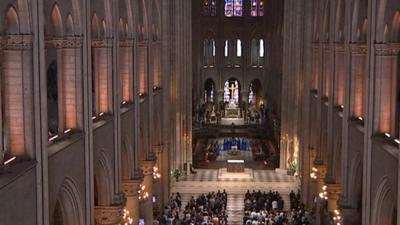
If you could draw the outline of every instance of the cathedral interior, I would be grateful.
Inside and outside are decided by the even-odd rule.
[[[400,0],[0,0],[0,225],[326,225],[400,225],[400,180]]]

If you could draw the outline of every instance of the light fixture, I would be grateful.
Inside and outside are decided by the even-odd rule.
[[[123,105],[127,103],[127,101],[123,101],[122,103]]]
[[[129,214],[131,213],[125,208],[123,209],[123,213],[122,222],[121,220],[120,225],[132,225],[133,223],[133,221],[132,216],[131,218]]]
[[[104,112],[100,112],[99,115],[100,117],[104,115]]]
[[[325,184],[322,188],[322,192],[319,193],[319,195],[320,199],[327,200],[328,200],[327,186]]]
[[[388,133],[384,133],[384,134],[387,138],[391,138],[391,135]]]
[[[360,116],[356,118],[359,119],[357,120],[363,121],[363,117]]]
[[[138,192],[138,199],[140,200],[144,200],[148,198],[149,197],[149,193],[146,190],[146,186],[144,184],[140,184]]]
[[[48,141],[50,142],[58,138],[60,136],[56,135],[54,136],[49,138]]]
[[[344,109],[344,105],[340,105],[340,108],[343,109]]]
[[[153,179],[156,180],[161,178],[161,173],[160,175],[158,167],[154,166],[153,169]]]
[[[400,144],[400,140],[398,139],[393,140],[398,144]]]
[[[341,212],[337,209],[334,210],[333,220],[334,224],[337,225],[341,225],[342,223],[342,219]]]
[[[98,117],[94,116],[93,115],[92,120],[94,120]]]
[[[70,130],[72,129],[66,129],[64,132],[64,134],[66,134],[72,131]]]
[[[13,157],[4,162],[4,165],[6,165],[10,163],[16,159],[16,156]]]

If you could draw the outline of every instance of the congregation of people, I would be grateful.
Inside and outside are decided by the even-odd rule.
[[[246,225],[309,225],[312,218],[312,214],[306,211],[303,206],[300,202],[300,193],[296,194],[292,191],[290,195],[290,204],[291,211],[284,211],[284,202],[281,196],[278,192],[273,192],[271,191],[267,193],[259,191],[255,191],[251,192],[248,190],[245,195],[245,215],[243,219],[243,224]]]
[[[181,197],[179,193],[170,197],[170,201],[168,205],[164,208],[164,212],[163,216],[159,221],[161,225],[228,225],[228,216],[226,211],[227,201],[227,194],[225,190],[221,191],[219,190],[216,192],[210,192],[207,194],[202,194],[196,198],[192,196],[183,210],[182,209],[182,204]]]

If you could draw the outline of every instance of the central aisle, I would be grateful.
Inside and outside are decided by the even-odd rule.
[[[241,225],[243,224],[244,208],[244,194],[228,194],[227,206],[228,218],[228,224],[231,225]]]
[[[247,190],[274,191],[278,191],[281,195],[284,201],[284,209],[288,211],[289,205],[289,194],[291,190],[297,191],[299,186],[298,179],[294,177],[267,170],[256,170],[246,169],[246,172],[250,173],[250,177],[245,173],[232,174],[235,176],[230,178],[230,174],[224,174],[226,169],[221,169],[217,170],[197,170],[197,174],[193,174],[183,178],[178,182],[172,182],[171,192],[174,193],[179,192],[182,196],[182,204],[184,207],[192,196],[197,197],[201,194],[205,194],[212,191],[216,192],[219,190],[223,191],[225,189],[228,195],[227,206],[228,216],[228,225],[243,225],[244,207],[244,195]]]

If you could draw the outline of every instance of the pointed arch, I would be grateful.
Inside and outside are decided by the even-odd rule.
[[[106,153],[103,149],[100,152],[99,158],[96,164],[95,169],[95,184],[97,192],[97,194],[95,197],[97,200],[98,205],[96,206],[107,206],[111,204],[113,189],[112,184],[111,186],[112,178],[112,170]]]
[[[371,209],[372,214],[371,221],[372,221],[371,225],[392,225],[393,213],[398,213],[393,210],[396,208],[396,193],[394,193],[391,187],[389,177],[385,176],[380,179],[379,184],[376,191],[376,194],[372,202],[372,211]]]
[[[6,12],[5,23],[4,29],[6,34],[16,34],[20,33],[19,20],[18,14],[16,8],[15,10],[14,6],[10,6]]]
[[[393,18],[392,27],[392,33],[391,42],[394,43],[400,43],[400,10],[397,10]]]
[[[81,194],[78,190],[78,187],[75,181],[71,177],[66,177],[64,180],[59,192],[57,201],[55,207],[54,206],[53,220],[59,221],[61,220],[63,225],[83,225],[84,223],[82,200]],[[54,218],[60,216],[62,218]]]
[[[74,21],[72,15],[70,13],[67,15],[66,26],[66,35],[69,36],[74,36],[75,32],[74,25]]]
[[[149,24],[148,21],[148,16],[146,2],[145,0],[139,0],[139,5],[138,9],[139,13],[138,28],[138,36],[139,40],[147,40],[149,36],[148,31]]]
[[[94,13],[91,20],[91,29],[92,39],[99,39],[100,37],[100,27],[97,15],[98,14]]]
[[[133,166],[132,164],[134,159],[133,152],[133,146],[128,136],[124,136],[122,139],[121,151],[122,167],[122,179],[129,179],[133,177],[132,171]]]
[[[54,37],[62,37],[63,35],[63,29],[62,16],[59,7],[57,3],[55,3],[52,8],[50,16],[50,27],[48,35]]]

